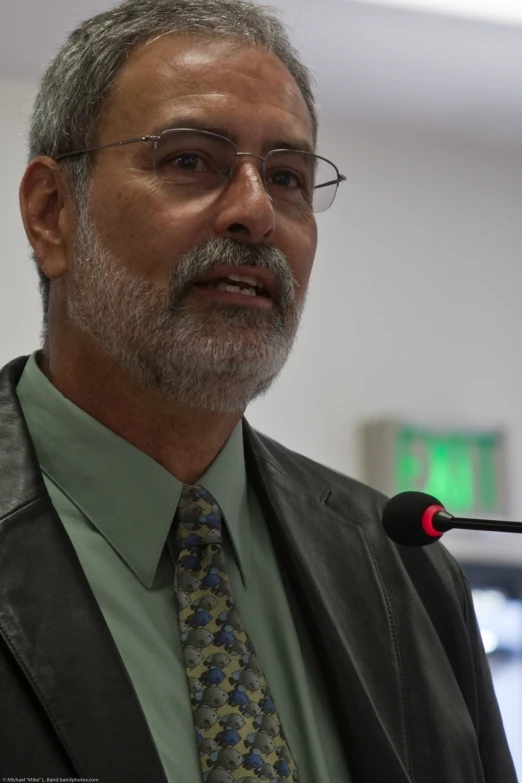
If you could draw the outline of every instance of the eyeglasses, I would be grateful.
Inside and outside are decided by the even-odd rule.
[[[189,129],[169,129],[157,136],[147,135],[88,149],[79,150],[57,156],[56,161],[82,154],[118,146],[144,141],[154,141],[154,166],[156,175],[178,192],[206,192],[215,191],[229,181],[233,175],[239,157],[248,155],[259,159],[262,164],[262,177],[264,186],[272,201],[277,205],[304,212],[320,213],[326,211],[334,201],[339,184],[347,180],[333,163],[322,157],[309,152],[286,149],[272,150],[264,157],[245,152],[238,152],[236,146],[230,139],[211,132]]]

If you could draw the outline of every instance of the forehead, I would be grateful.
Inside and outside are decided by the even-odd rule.
[[[312,128],[310,116],[303,96],[291,74],[276,56],[255,46],[218,38],[203,39],[191,34],[171,34],[137,47],[132,53],[121,71],[111,98],[104,114],[102,137],[118,132],[133,134],[152,133],[152,128],[169,127],[170,119],[180,115],[203,119],[215,118],[217,122],[227,121],[233,127],[237,136],[273,132],[279,138],[281,133],[291,133],[312,143]]]

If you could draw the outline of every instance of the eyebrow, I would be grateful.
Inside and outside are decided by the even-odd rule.
[[[153,129],[152,135],[160,135],[163,131],[171,129],[182,128],[212,132],[230,139],[238,147],[238,136],[234,131],[221,125],[204,120],[192,118],[188,116],[175,117],[170,121],[157,126]],[[304,152],[315,153],[315,150],[310,142],[304,139],[284,140],[277,140],[270,144],[270,150],[281,149],[295,150]]]

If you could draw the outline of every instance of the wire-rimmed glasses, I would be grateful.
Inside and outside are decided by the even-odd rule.
[[[81,154],[143,141],[154,141],[154,166],[157,177],[179,192],[208,192],[218,190],[234,175],[238,157],[247,155],[258,158],[262,164],[261,174],[266,191],[276,206],[304,212],[320,213],[326,211],[334,201],[339,184],[347,179],[332,162],[311,152],[288,149],[274,149],[264,157],[245,152],[238,152],[234,143],[229,139],[213,132],[193,129],[176,128],[165,130],[158,136],[147,135],[88,149],[74,151],[56,156],[56,161]]]

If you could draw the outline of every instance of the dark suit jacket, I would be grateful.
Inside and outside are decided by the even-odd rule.
[[[380,519],[385,498],[376,491],[292,451],[256,431],[243,419],[247,473],[254,483],[275,542],[287,586],[305,607],[311,641],[323,668],[339,730],[354,783],[517,783],[466,581],[457,563],[439,542],[423,550],[398,547],[384,535]],[[103,783],[166,783],[166,778],[136,693],[71,542],[49,498],[15,389],[28,357],[22,355],[0,370],[0,776],[51,776],[96,778]]]

